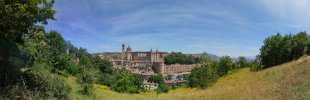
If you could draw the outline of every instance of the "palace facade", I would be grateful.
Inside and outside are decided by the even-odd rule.
[[[124,44],[122,44],[122,51],[123,52],[112,55],[106,55],[106,59],[107,57],[113,64],[115,68],[122,68],[124,67],[129,70],[133,73],[142,74],[142,75],[147,77],[148,76],[159,73],[166,75],[170,74],[183,73],[187,73],[197,66],[198,65],[193,64],[189,65],[176,64],[170,65],[165,65],[164,62],[164,58],[170,53],[166,52],[161,52],[157,50],[153,51],[152,49],[148,51],[133,51],[131,47],[129,46],[126,48]]]

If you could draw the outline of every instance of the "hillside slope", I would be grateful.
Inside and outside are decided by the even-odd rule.
[[[105,89],[96,88],[95,92],[96,96],[82,97],[78,94],[74,95],[71,95],[72,99],[107,99],[111,100],[118,99],[133,99],[137,100],[146,99],[154,99],[173,100],[204,99],[202,100],[208,99],[212,100],[217,99],[270,99],[278,99],[282,100],[289,99],[310,99],[310,57],[304,57],[298,60],[266,69],[262,71],[256,72],[250,72],[248,68],[241,69],[235,73],[221,78],[219,80],[217,83],[207,89],[203,90],[197,89],[188,89],[185,91],[173,93],[161,94],[157,96],[156,94],[145,95],[139,94],[122,94],[118,93]]]

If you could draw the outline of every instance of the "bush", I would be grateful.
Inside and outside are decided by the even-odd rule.
[[[219,76],[223,76],[227,74],[229,70],[233,69],[233,66],[234,64],[229,56],[224,56],[222,57],[221,57],[219,62],[218,65],[218,74]]]
[[[105,74],[100,74],[97,82],[99,84],[108,85],[106,86],[111,86],[112,82],[113,82],[112,79],[112,75],[108,74],[103,73]]]
[[[211,85],[218,79],[218,75],[216,74],[216,70],[212,70],[214,69],[206,65],[202,65],[204,66],[194,68],[191,73],[189,77],[189,81],[188,85],[191,87],[198,87],[204,89]]]
[[[137,93],[139,93],[140,90],[143,90],[142,84],[143,86],[143,80],[142,76],[134,74],[124,68],[123,68],[119,70],[116,70],[112,75],[112,80],[113,80],[111,85],[111,89],[118,92]]]
[[[34,68],[28,71],[24,74],[27,86],[29,87],[27,88],[33,91],[38,92],[39,96],[39,97],[46,98],[52,98],[54,97],[58,99],[66,99],[71,91],[71,87],[65,82],[64,78],[58,75],[50,73],[49,71],[42,67],[40,68]]]
[[[82,94],[86,94],[88,95],[92,94],[93,84],[96,80],[95,74],[96,70],[95,72],[94,70],[90,68],[91,69],[86,69],[85,66],[81,66],[82,68],[82,69],[79,75],[78,76],[78,81],[82,86],[81,94],[82,92]]]

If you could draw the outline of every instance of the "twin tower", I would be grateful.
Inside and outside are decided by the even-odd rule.
[[[163,58],[165,54],[168,54],[165,52],[159,52],[157,49],[154,53],[152,49],[149,51],[137,51],[133,52],[131,47],[129,46],[126,48],[124,44],[122,44],[122,48],[121,59],[125,62],[131,61],[142,62],[148,62],[163,61]]]

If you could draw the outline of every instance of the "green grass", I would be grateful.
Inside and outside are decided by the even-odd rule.
[[[114,92],[106,88],[101,88],[95,87],[94,91],[94,95],[88,96],[82,95],[78,92],[81,88],[74,78],[69,77],[68,81],[71,85],[73,89],[72,93],[70,94],[70,98],[76,100],[92,99],[105,100],[158,100],[156,99],[165,100],[185,100],[194,99],[198,100],[200,99],[204,100],[206,99],[210,100],[227,99],[231,100],[232,99],[236,100],[243,99],[251,99],[261,100],[268,99],[266,100],[275,99],[285,100],[290,99],[310,99],[310,57],[304,57],[296,61],[291,62],[270,68],[257,72],[250,72],[249,68],[245,68],[238,70],[231,74],[221,78],[212,86],[207,89],[203,90],[199,89],[183,88],[172,90],[165,94],[159,94],[157,97],[156,92],[150,92],[138,94],[132,94],[120,93]]]

